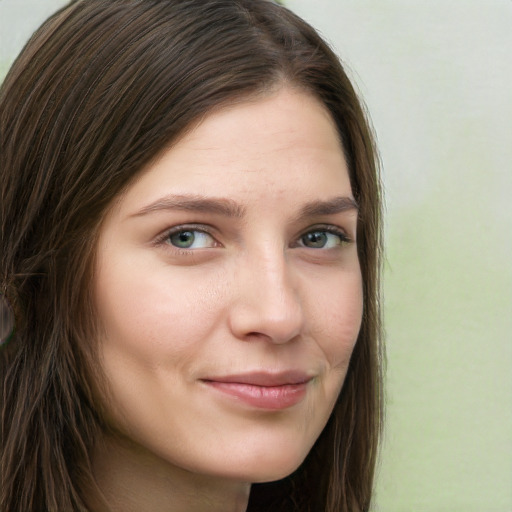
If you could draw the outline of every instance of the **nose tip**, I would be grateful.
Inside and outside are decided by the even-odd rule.
[[[239,283],[239,292],[234,301],[230,315],[230,327],[235,336],[242,340],[261,339],[278,344],[288,343],[298,337],[303,327],[303,310],[297,288],[293,284],[285,265],[281,265],[277,268],[255,271],[246,271],[246,278]]]

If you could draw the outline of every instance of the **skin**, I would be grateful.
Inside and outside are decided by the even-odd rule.
[[[277,480],[291,473],[301,464],[327,422],[343,382],[362,317],[362,281],[356,246],[357,215],[345,159],[333,121],[323,105],[307,93],[284,87],[270,95],[213,112],[144,171],[107,214],[100,233],[95,288],[101,330],[100,361],[110,389],[109,420],[121,435],[102,439],[94,458],[97,481],[112,511],[245,511],[251,483]],[[301,399],[289,406],[274,408],[255,406],[211,386],[209,379],[257,371],[268,376],[291,370],[308,376]]]

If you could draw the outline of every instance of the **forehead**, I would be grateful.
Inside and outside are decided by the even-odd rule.
[[[244,200],[257,200],[263,205],[271,196],[275,199],[286,194],[303,195],[305,200],[316,200],[318,196],[351,195],[350,183],[344,154],[334,121],[324,105],[310,94],[300,91],[284,88],[269,96],[229,106],[212,113],[158,158],[141,173],[138,179],[126,192],[121,202],[128,208],[136,207],[168,193],[228,196]]]

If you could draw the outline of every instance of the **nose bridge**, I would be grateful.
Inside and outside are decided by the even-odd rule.
[[[233,310],[232,325],[238,337],[264,337],[275,343],[284,343],[293,339],[300,333],[303,321],[303,314],[298,285],[294,277],[292,269],[282,248],[272,246],[245,256],[240,262],[239,274],[241,278],[239,284],[239,293]]]

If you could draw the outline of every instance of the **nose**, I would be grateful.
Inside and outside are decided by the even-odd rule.
[[[252,340],[261,339],[277,344],[281,344],[294,340],[302,332],[304,321],[304,313],[297,284],[294,280],[291,270],[282,251],[275,251],[282,254],[271,256],[255,256],[249,261],[245,260],[240,262],[235,273],[235,292],[229,314],[229,321],[231,330],[236,337],[243,340]]]

